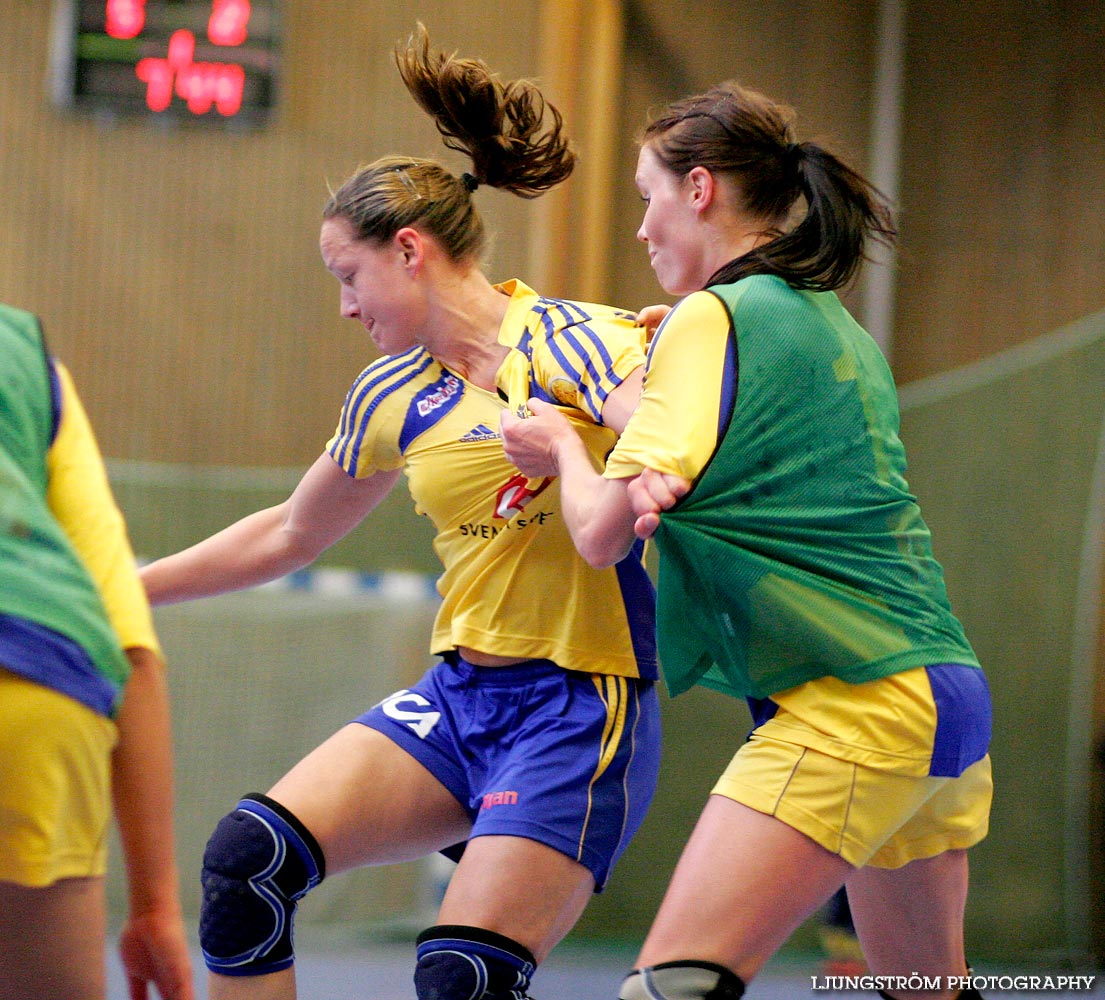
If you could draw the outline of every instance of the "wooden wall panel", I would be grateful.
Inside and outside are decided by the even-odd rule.
[[[611,235],[611,297],[627,308],[670,299],[661,292],[649,267],[646,252],[635,236],[644,209],[633,183],[638,150],[633,139],[654,112],[672,100],[702,91],[717,82],[731,78],[793,106],[797,113],[796,126],[801,139],[817,139],[859,163],[866,154],[867,122],[873,64],[874,16],[867,0],[806,0],[785,4],[715,2],[675,5],[658,0],[631,0],[625,3],[625,74],[621,127],[624,137],[612,198],[615,202]]]
[[[1049,331],[1105,305],[1105,6],[1088,2],[982,0],[968,4],[910,3],[908,20],[907,91],[903,167],[902,246],[896,364],[899,381],[907,381],[986,356]]]
[[[299,465],[311,459],[330,429],[342,391],[368,354],[359,330],[337,318],[335,289],[317,261],[317,221],[328,182],[339,182],[360,162],[392,150],[439,157],[455,169],[464,169],[403,91],[390,60],[391,46],[414,26],[410,10],[382,2],[317,5],[287,0],[282,103],[275,125],[254,134],[158,129],[142,123],[105,124],[60,114],[45,99],[51,6],[34,0],[0,0],[9,41],[0,68],[0,191],[0,296],[41,312],[58,351],[73,364],[110,456],[181,462]],[[909,3],[895,369],[902,383],[990,354],[1103,307],[1105,297],[1105,7],[1076,0],[982,0],[971,4]],[[605,293],[565,286],[549,292],[605,297],[630,308],[663,298],[635,236],[642,209],[631,181],[637,153],[632,138],[655,106],[730,76],[793,103],[802,137],[822,137],[862,164],[869,138],[875,20],[869,0],[811,0],[785,5],[719,2],[674,5],[653,0],[627,0],[621,5],[625,40],[608,234],[592,234],[610,256]],[[537,75],[541,18],[556,18],[560,4],[481,2],[480,15],[446,2],[424,3],[418,12],[439,44],[484,58],[507,75]],[[529,258],[541,205],[482,191],[480,205],[495,236],[488,271],[497,278],[542,271]],[[588,114],[605,112],[583,102],[574,129],[587,163]],[[580,53],[566,52],[568,74]]]
[[[337,285],[320,264],[317,247],[319,213],[330,183],[338,183],[360,163],[393,151],[440,158],[459,171],[466,165],[443,147],[435,129],[405,93],[391,59],[391,47],[415,26],[412,11],[394,4],[354,2],[320,6],[291,0],[286,5],[282,103],[275,123],[262,131],[239,133],[191,128],[167,130],[140,120],[109,123],[57,112],[45,97],[52,5],[34,0],[0,0],[0,20],[8,34],[0,70],[0,191],[0,297],[42,315],[54,350],[72,366],[108,457],[248,466],[305,465],[317,455],[333,428],[344,391],[374,352],[358,325],[339,319]],[[536,3],[484,3],[479,18],[449,2],[421,4],[418,13],[439,45],[482,57],[508,75],[533,73]],[[491,255],[492,273],[518,274],[530,204],[490,191],[478,195],[489,228],[499,236]]]

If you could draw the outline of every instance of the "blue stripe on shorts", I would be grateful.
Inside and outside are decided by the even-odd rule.
[[[654,682],[565,670],[548,660],[533,660],[507,667],[479,667],[460,659],[438,662],[414,686],[391,695],[355,720],[386,735],[426,767],[463,804],[472,820],[471,836],[514,835],[541,842],[582,863],[595,877],[597,892],[603,888],[613,865],[642,822],[656,786],[660,756],[660,712]]]
[[[988,751],[992,727],[992,709],[988,686],[983,670],[959,664],[941,664],[926,667],[937,711],[937,724],[929,774],[935,777],[957,777],[970,766],[983,758]]]

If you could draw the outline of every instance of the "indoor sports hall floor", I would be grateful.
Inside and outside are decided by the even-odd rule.
[[[337,941],[332,935],[320,937],[308,927],[297,934],[299,1000],[415,1000],[412,983],[413,943],[367,945]],[[613,1000],[633,957],[630,953],[585,949],[568,944],[560,946],[536,974],[531,991],[536,1000]],[[875,1000],[874,992],[841,992],[815,987],[812,978],[819,975],[818,957],[787,956],[775,959],[748,989],[746,1000]],[[1105,974],[1098,973],[1090,990],[1021,992],[1006,990],[982,991],[989,1000],[1072,1000],[1076,998],[1105,997]],[[975,974],[992,976],[1069,975],[1069,969],[980,967]],[[114,951],[110,957],[108,1000],[127,1000],[126,986]],[[201,959],[195,959],[197,1000],[207,1000]]]

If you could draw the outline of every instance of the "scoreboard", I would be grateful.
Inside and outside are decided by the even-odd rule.
[[[276,107],[280,45],[280,13],[275,0],[58,0],[54,25],[52,83],[54,102],[61,107],[104,115],[144,116],[179,123],[255,126],[268,122]]]

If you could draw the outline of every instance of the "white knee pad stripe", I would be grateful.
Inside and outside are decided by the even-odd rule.
[[[210,969],[228,975],[256,975],[274,971],[292,964],[291,927],[297,901],[324,878],[322,857],[309,832],[277,804],[246,798],[221,822],[210,840],[204,862],[204,908],[201,917],[201,943],[205,961]],[[241,929],[247,925],[257,935],[243,940]],[[246,902],[251,896],[255,901],[251,907]]]
[[[419,998],[449,998],[453,1000],[528,1000],[528,986],[535,967],[532,954],[518,942],[497,933],[466,925],[436,925],[419,935],[417,943],[416,991]]]
[[[475,979],[475,986],[468,998],[458,998],[458,1000],[479,1000],[487,990],[488,982],[488,972],[485,964],[479,957],[457,950],[450,949],[435,952],[435,954],[449,954],[467,962],[472,968]]]
[[[272,823],[252,809],[239,805],[240,810],[251,814],[251,818],[262,825],[269,833],[273,840],[273,856],[268,865],[260,872],[248,879],[249,888],[269,906],[273,917],[273,930],[269,937],[248,952],[238,958],[233,965],[245,965],[268,953],[285,932],[289,918],[280,896],[272,887],[270,880],[282,866],[287,854],[286,842],[278,833]],[[291,898],[298,898],[303,894],[299,894]]]

